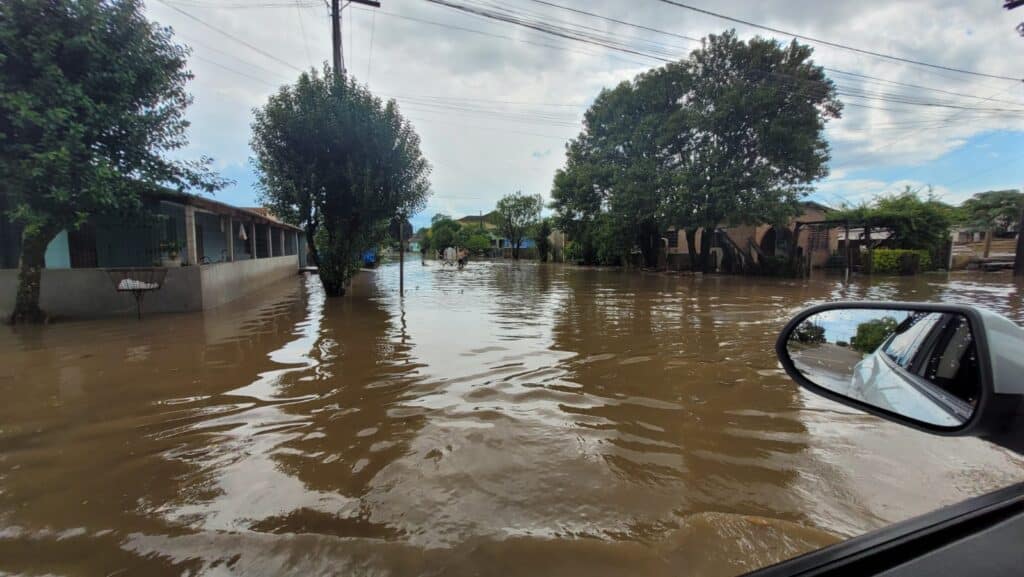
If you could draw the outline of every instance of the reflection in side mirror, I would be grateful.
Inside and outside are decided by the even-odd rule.
[[[927,425],[953,429],[961,427],[971,419],[978,404],[982,389],[977,347],[969,318],[957,312],[911,310],[907,309],[834,308],[810,315],[792,329],[786,337],[786,352],[795,369],[811,383],[835,394]]]

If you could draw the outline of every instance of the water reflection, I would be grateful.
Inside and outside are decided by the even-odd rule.
[[[0,331],[0,570],[17,572],[309,574],[323,572],[474,574],[502,572],[588,574],[677,574],[681,566],[699,574],[735,574],[1017,480],[1022,461],[974,440],[930,439],[799,392],[778,369],[771,346],[789,315],[812,301],[870,298],[980,302],[1022,321],[1018,285],[936,277],[882,279],[845,285],[827,277],[804,282],[720,277],[680,277],[509,263],[473,263],[464,271],[413,262],[407,269],[405,299],[397,296],[397,268],[389,265],[376,272],[378,292],[366,299],[325,300],[315,279],[287,281],[250,299],[201,315],[154,315],[142,322],[119,319]]]

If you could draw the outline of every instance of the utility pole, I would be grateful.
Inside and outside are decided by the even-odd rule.
[[[344,58],[342,50],[341,13],[344,7],[354,2],[356,3],[378,8],[380,7],[380,2],[375,0],[348,0],[344,6],[340,6],[341,0],[331,0],[332,43],[333,67],[335,74],[345,74],[346,71],[344,62]]]

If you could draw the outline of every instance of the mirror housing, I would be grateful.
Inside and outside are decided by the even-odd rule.
[[[1024,329],[1002,316],[974,306],[899,302],[870,301],[866,302],[838,302],[814,306],[800,312],[787,323],[776,342],[776,352],[784,369],[791,378],[806,389],[837,402],[906,426],[934,434],[948,436],[977,436],[1024,454]],[[859,311],[877,310],[904,311],[911,313],[949,313],[961,315],[968,320],[973,335],[977,358],[978,398],[973,412],[968,419],[954,426],[941,426],[910,418],[901,414],[836,392],[811,381],[797,367],[790,355],[789,347],[793,333],[810,317],[831,311]]]

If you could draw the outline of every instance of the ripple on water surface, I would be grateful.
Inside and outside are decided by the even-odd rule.
[[[386,266],[374,273],[377,292],[370,298],[325,299],[315,277],[282,282],[257,295],[204,314],[78,322],[0,331],[0,546],[0,571],[78,574],[224,574],[539,574],[631,575],[636,573],[733,575],[1021,479],[1022,461],[973,439],[932,439],[801,393],[780,371],[771,348],[784,320],[806,304],[838,299],[880,298],[978,303],[1023,321],[1017,284],[957,276],[883,279],[845,285],[825,276],[804,282],[724,277],[681,277],[500,262],[474,262],[465,270],[413,262],[407,267],[406,298],[397,296],[397,266]]]

